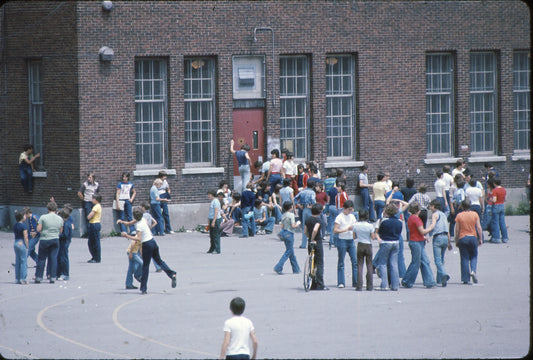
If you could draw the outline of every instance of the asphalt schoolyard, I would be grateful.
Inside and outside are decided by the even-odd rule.
[[[140,295],[139,290],[126,290],[124,284],[128,261],[126,255],[128,240],[118,237],[102,238],[102,263],[90,265],[86,239],[74,238],[70,247],[70,281],[22,285],[14,284],[14,267],[13,234],[0,231],[0,353],[7,358],[73,358],[78,359],[165,358],[218,358],[223,337],[222,327],[224,320],[230,317],[229,301],[238,295],[246,300],[245,315],[253,321],[259,341],[258,358],[513,358],[527,356],[530,347],[530,240],[528,216],[506,217],[510,240],[507,244],[484,244],[479,249],[478,284],[463,285],[460,280],[459,254],[457,248],[447,252],[445,265],[451,276],[447,287],[424,288],[419,274],[414,287],[393,292],[387,291],[357,292],[351,287],[337,288],[337,250],[325,248],[325,281],[331,290],[305,293],[301,274],[293,275],[287,262],[282,276],[272,271],[285,247],[274,234],[244,239],[234,236],[222,238],[222,253],[218,255],[205,254],[209,244],[208,235],[196,232],[184,232],[157,238],[163,260],[178,273],[178,286],[172,290],[169,277],[151,267],[147,296]],[[297,234],[294,249],[302,269],[307,251],[298,248],[301,238]],[[349,261],[346,257],[346,283],[351,285]],[[29,259],[28,280],[34,275],[34,262]],[[431,244],[426,248],[435,275]],[[410,260],[410,250],[405,242],[406,266]],[[379,286],[380,279],[374,274],[374,286]]]

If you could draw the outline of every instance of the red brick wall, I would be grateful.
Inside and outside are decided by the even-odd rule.
[[[4,175],[2,183],[2,204],[42,206],[46,204],[52,195],[62,203],[72,200],[72,194],[79,188],[79,165],[80,161],[78,143],[79,136],[78,123],[77,58],[76,3],[64,2],[9,2],[3,5],[5,24],[3,29],[7,44],[5,55],[7,67],[7,92],[5,99],[7,106],[1,110],[0,142],[2,150],[1,167]],[[35,192],[31,195],[25,195],[20,183],[17,162],[24,145],[29,142],[28,59],[42,59],[42,88],[44,100],[44,135],[45,142],[43,159],[47,172],[47,178],[34,178]],[[73,187],[75,191],[68,191]]]
[[[205,192],[223,179],[232,181],[232,157],[227,147],[232,134],[232,55],[264,55],[266,59],[266,136],[279,137],[279,55],[305,54],[310,62],[311,136],[311,158],[322,164],[326,159],[325,122],[325,56],[332,53],[355,53],[357,61],[357,160],[365,161],[370,166],[370,180],[381,170],[391,172],[393,178],[404,182],[408,169],[417,182],[433,183],[435,170],[443,165],[425,165],[425,53],[433,51],[449,51],[455,54],[456,156],[470,157],[469,151],[460,151],[460,145],[469,145],[469,51],[489,50],[498,52],[498,78],[499,155],[507,156],[507,162],[495,164],[508,187],[522,187],[526,177],[521,168],[529,169],[529,161],[510,161],[513,149],[512,72],[512,51],[530,47],[529,11],[521,1],[460,2],[256,1],[185,1],[127,2],[113,1],[114,7],[110,12],[102,11],[101,2],[81,2],[74,5],[64,3],[22,2],[9,3],[9,31],[18,36],[10,40],[10,105],[5,119],[17,120],[11,132],[18,140],[5,151],[9,158],[16,158],[27,134],[27,83],[23,59],[32,56],[43,56],[46,66],[47,124],[55,133],[47,133],[56,154],[47,158],[48,178],[37,180],[37,185],[47,190],[46,196],[33,196],[41,201],[50,193],[65,196],[62,200],[75,202],[74,192],[63,191],[71,183],[76,189],[88,170],[95,170],[103,187],[104,205],[110,205],[121,171],[135,169],[134,61],[136,57],[162,57],[168,61],[168,124],[169,168],[176,169],[177,175],[168,179],[178,202],[206,202]],[[184,166],[184,147],[183,59],[188,56],[212,56],[216,61],[216,103],[217,125],[215,166],[227,168],[226,173],[209,175],[182,175],[181,170]],[[275,41],[274,84],[277,104],[272,105],[272,48],[270,32],[257,32],[257,42],[252,41],[254,27],[274,28]],[[98,51],[103,45],[114,49],[115,57],[109,65],[99,62]],[[133,179],[142,198],[147,198],[152,177]],[[17,201],[22,190],[18,181],[6,186],[10,191],[9,202]],[[346,169],[350,182],[358,172],[358,168]],[[8,171],[11,178],[18,178],[11,160]],[[471,164],[474,174],[479,174],[483,163]],[[70,48],[63,59],[57,55],[66,47]],[[42,30],[40,42],[32,36]],[[68,74],[57,72],[64,67],[68,68]]]

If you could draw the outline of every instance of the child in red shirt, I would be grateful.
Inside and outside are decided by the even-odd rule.
[[[504,205],[506,194],[506,190],[501,185],[501,179],[495,177],[494,182],[495,187],[492,193],[492,200],[493,204],[492,209],[492,216],[491,225],[492,237],[491,242],[496,243],[500,243],[500,238],[503,243],[508,243],[508,235],[505,220],[505,209]]]
[[[409,205],[408,211],[411,214],[408,219],[409,237],[409,247],[411,250],[411,262],[404,275],[401,282],[402,286],[409,288],[413,287],[418,274],[418,270],[420,269],[423,279],[423,283],[426,288],[430,288],[436,285],[431,268],[430,262],[425,251],[425,245],[426,241],[425,234],[429,233],[434,228],[435,224],[434,221],[426,230],[419,216],[420,210],[420,205],[415,201]]]

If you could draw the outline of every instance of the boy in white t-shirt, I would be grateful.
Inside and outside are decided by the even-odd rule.
[[[226,320],[223,327],[224,333],[224,338],[221,350],[220,359],[255,359],[257,354],[258,341],[256,336],[254,327],[252,321],[241,315],[243,314],[245,307],[245,301],[239,297],[235,297],[230,303],[230,309],[233,315],[230,319]]]
[[[333,233],[337,235],[336,241],[335,239],[338,252],[338,265],[337,269],[338,287],[343,289],[345,286],[344,259],[347,252],[350,257],[352,269],[352,286],[357,287],[357,264],[356,249],[354,241],[354,231],[353,233],[354,225],[358,222],[353,214],[354,208],[353,200],[346,200],[343,205],[342,212],[341,211],[335,220]]]

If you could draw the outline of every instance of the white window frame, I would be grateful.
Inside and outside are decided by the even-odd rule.
[[[185,139],[184,143],[185,147],[185,167],[210,167],[214,165],[215,161],[215,151],[216,147],[215,138],[216,121],[215,100],[215,69],[216,63],[214,58],[206,57],[186,57],[184,60],[184,111]],[[192,110],[192,106],[198,106],[199,112],[199,117],[195,119],[190,118],[192,113],[188,109]],[[196,151],[200,151],[199,156],[200,161],[194,161],[192,153]],[[198,70],[198,76],[194,78],[192,74]],[[196,84],[198,93],[193,93]]]
[[[135,58],[135,78],[136,138],[136,167],[140,169],[162,168],[166,167],[167,153],[167,61],[159,58]],[[154,66],[158,63],[160,71],[158,75],[154,73]],[[144,78],[145,68],[148,65],[148,78]],[[159,119],[155,119],[156,109],[160,112]],[[138,66],[141,66],[140,77],[138,77]],[[155,158],[158,151],[160,152],[158,162]],[[155,88],[159,89],[157,94]],[[149,119],[144,119],[146,115]],[[145,159],[147,155],[149,159]]]
[[[530,87],[530,60],[528,51],[516,51],[513,55],[513,113],[514,135],[514,153],[529,153],[531,148],[531,143],[530,139],[531,131],[531,110]],[[524,139],[527,145],[524,147],[520,145]]]
[[[40,59],[28,61],[28,77],[29,99],[29,140],[34,148],[34,154],[41,154],[41,156],[34,161],[34,166],[36,170],[43,170],[44,158],[44,145],[43,130],[44,118],[43,114],[44,108],[44,103],[42,89],[42,60]]]
[[[496,155],[498,150],[497,137],[498,112],[497,109],[497,57],[495,52],[472,52],[470,55],[470,126],[471,148],[472,155],[477,156]],[[479,144],[475,134],[481,134],[481,144]],[[480,60],[481,64],[476,64],[476,59]],[[489,65],[486,60],[491,60]]]
[[[326,56],[326,127],[327,149],[327,161],[351,160],[355,158],[355,121],[356,117],[355,96],[355,57],[350,54],[330,54]],[[340,113],[333,114],[334,105],[332,106],[335,101],[341,102]],[[338,64],[341,69],[340,73],[333,74],[332,69]],[[340,153],[336,153],[334,149],[335,143],[340,142]],[[348,62],[349,69],[347,74],[343,72],[345,62]],[[342,104],[344,101],[348,101],[349,105],[346,110]],[[343,142],[342,139],[348,139],[348,143]],[[350,112],[345,114],[343,110]],[[343,124],[345,120],[349,124]]]
[[[426,148],[427,158],[448,158],[453,155],[454,147],[454,90],[455,86],[454,79],[454,58],[452,53],[428,53],[426,56]],[[439,62],[438,71],[434,71],[434,60]],[[448,60],[449,67],[445,68],[445,60]],[[438,151],[433,151],[435,144]],[[447,125],[445,121],[446,116],[448,120]],[[447,82],[448,86],[442,85]],[[448,149],[444,149],[447,144]],[[433,143],[437,140],[437,144]]]
[[[294,56],[281,56],[279,61],[280,67],[280,146],[282,149],[286,148],[294,154],[294,159],[298,162],[305,161],[309,155],[309,129],[310,115],[309,82],[309,60],[307,56],[300,55]],[[296,62],[300,60],[304,62],[302,69],[303,73],[298,74],[294,69],[298,67]],[[293,70],[288,76],[287,66],[292,66]],[[294,84],[293,91],[289,91],[290,87],[289,84]],[[303,107],[303,113],[298,112],[298,107]],[[305,91],[297,91],[298,87]]]

